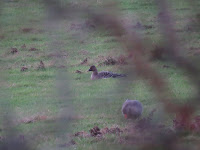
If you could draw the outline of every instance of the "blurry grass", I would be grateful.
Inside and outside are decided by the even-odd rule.
[[[67,104],[58,100],[55,77],[57,72],[54,66],[49,65],[54,58],[46,56],[50,53],[48,45],[50,41],[48,33],[45,29],[45,8],[43,4],[38,1],[14,1],[12,2],[4,2],[4,6],[2,10],[2,14],[0,18],[1,24],[0,36],[2,35],[6,38],[0,39],[0,56],[1,67],[6,75],[7,84],[6,89],[9,94],[7,96],[11,105],[19,120],[23,118],[41,114],[49,116],[56,116],[60,112],[60,108],[64,108]],[[125,88],[122,86],[120,87],[118,79],[110,79],[94,81],[90,81],[90,73],[86,73],[90,66],[72,66],[78,64],[87,57],[91,64],[97,65],[96,58],[100,55],[105,56],[111,54],[118,56],[123,48],[117,44],[113,38],[107,34],[97,31],[92,31],[88,33],[80,29],[69,31],[71,20],[65,22],[67,27],[54,32],[61,37],[60,45],[57,50],[66,51],[68,55],[63,61],[63,65],[70,66],[63,70],[67,70],[70,78],[70,92],[73,94],[67,99],[73,102],[77,115],[81,116],[77,121],[72,123],[72,133],[80,131],[87,131],[95,126],[104,127],[111,127],[114,125],[118,125],[122,127],[126,126],[128,122],[122,118],[121,111],[122,103],[127,99],[138,99],[144,104],[144,117],[153,109],[160,106],[152,93],[152,89],[143,82],[138,79],[133,82],[129,88],[120,92],[114,89]],[[137,31],[145,36],[155,44],[159,43],[160,37],[159,28],[157,18],[157,10],[154,1],[144,0],[129,0],[123,1],[119,0],[121,13],[129,21],[133,19],[134,26],[138,21],[143,25],[151,25],[154,27],[141,31]],[[168,68],[161,67],[166,63],[155,62],[154,66],[161,74],[167,78],[173,91],[175,97],[186,99],[192,96],[195,92],[181,71],[171,64],[165,64],[171,66]],[[186,26],[185,16],[190,16],[190,8],[185,2],[180,5],[173,5],[173,7],[177,28],[182,29]],[[193,46],[199,48],[199,36],[195,33],[190,35],[186,29],[185,31],[176,33],[180,39],[180,43],[184,43],[183,48],[189,48]],[[43,126],[52,126],[52,123],[39,122],[31,124],[24,124],[18,125],[20,132],[29,133],[33,132]],[[77,149],[95,149],[97,143],[89,141],[92,139],[75,139],[78,144]],[[120,72],[117,66],[103,66],[97,68],[100,70],[107,70],[115,72]],[[41,59],[48,67],[44,70],[36,70]],[[16,55],[8,54],[11,47],[16,47],[19,51]],[[24,28],[30,28],[34,30],[33,32],[25,33],[21,30]],[[25,65],[30,69],[24,72],[20,72],[21,67]],[[51,143],[56,142],[55,138],[45,139],[42,140]],[[171,117],[163,121],[166,124],[171,125]],[[86,50],[89,53],[85,55],[78,53],[82,50]],[[85,72],[82,74],[75,74],[76,69]],[[29,51],[31,47],[38,48],[36,52]],[[27,48],[23,49],[20,47],[25,43]],[[173,3],[180,3],[177,0]],[[38,32],[40,29],[45,32]]]

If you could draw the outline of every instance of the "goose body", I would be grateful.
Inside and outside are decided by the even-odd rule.
[[[122,113],[126,119],[136,119],[140,117],[143,111],[143,107],[141,103],[142,102],[140,102],[137,100],[126,100],[123,104],[122,109]]]
[[[115,78],[124,77],[127,75],[114,73],[108,71],[104,71],[98,72],[96,67],[95,66],[91,66],[89,70],[87,71],[92,71],[91,78],[91,80],[101,79],[106,78],[112,78],[110,77]]]

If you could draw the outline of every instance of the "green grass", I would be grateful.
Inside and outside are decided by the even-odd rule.
[[[90,64],[98,65],[97,57],[111,55],[116,57],[123,53],[123,47],[116,42],[115,38],[103,31],[84,29],[70,30],[71,23],[80,24],[84,22],[71,19],[58,22],[60,28],[54,31],[49,32],[46,28],[46,10],[44,4],[39,1],[23,1],[4,2],[1,8],[0,25],[0,36],[5,37],[0,39],[0,68],[6,82],[4,92],[5,96],[1,98],[1,104],[5,102],[4,109],[11,108],[15,115],[15,119],[19,120],[39,115],[43,115],[53,117],[57,117],[63,109],[72,110],[69,108],[73,107],[73,113],[80,117],[74,121],[66,121],[66,126],[59,127],[54,121],[40,121],[30,124],[16,124],[15,126],[19,133],[27,135],[32,141],[35,149],[48,145],[58,148],[59,144],[67,141],[67,137],[65,133],[74,133],[80,131],[88,131],[95,126],[102,128],[116,126],[124,127],[130,122],[122,118],[121,111],[122,103],[127,99],[138,99],[144,104],[144,117],[155,108],[160,107],[160,103],[156,99],[151,86],[137,78],[133,81],[123,81],[116,79],[110,79],[94,81],[90,81],[90,73],[85,72],[89,69],[89,65],[78,65],[81,61],[87,57]],[[153,28],[142,30],[135,31],[143,35],[152,42],[157,45],[161,40],[161,34],[159,30],[159,23],[156,16],[158,12],[153,0],[118,0],[121,19],[125,19],[135,25],[138,21],[143,25],[153,26]],[[190,6],[182,0],[173,2],[172,8],[177,29],[184,30],[181,32],[176,32],[185,55],[191,47],[199,48],[199,34],[195,32],[190,33],[185,29],[189,23],[192,11]],[[179,103],[184,102],[195,94],[195,90],[181,71],[174,65],[161,62],[154,62],[153,65],[169,82],[169,86],[172,90],[175,98],[180,98],[184,100]],[[98,149],[104,141],[94,143],[94,139],[88,139],[76,138],[76,149]],[[60,64],[68,67],[63,69],[64,78],[59,75],[61,74],[54,65],[54,58],[47,56],[54,51],[61,51],[66,53],[67,57],[62,58]],[[162,110],[158,110],[155,115],[155,119],[161,119],[165,125],[172,126],[172,116],[159,116]],[[122,72],[119,66],[100,66],[98,70],[107,70],[115,72]],[[46,70],[37,70],[40,60],[43,60],[46,66]],[[16,54],[9,54],[11,47],[17,48],[19,52]],[[26,66],[30,69],[22,73],[20,70],[22,66]],[[33,31],[26,33],[22,31],[25,28],[31,28]],[[110,135],[110,141],[115,142],[116,138]],[[39,51],[28,51],[34,46]],[[85,73],[79,74],[74,73],[78,69]],[[171,68],[162,68],[164,64],[169,65]],[[62,133],[56,138],[56,133],[60,130]],[[86,55],[81,53],[82,49],[88,52]],[[1,124],[2,131],[0,134],[4,135],[4,128]],[[22,44],[26,44],[26,48],[21,48]],[[1,121],[4,114],[3,112],[1,115]]]

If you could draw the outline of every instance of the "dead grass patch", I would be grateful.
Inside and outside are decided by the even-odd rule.
[[[107,56],[100,56],[97,58],[98,64],[98,66],[102,66],[117,65],[124,65],[128,64],[128,57],[124,56],[125,55],[121,55],[117,57]]]
[[[88,64],[88,59],[86,57],[80,64],[80,65],[84,65]]]
[[[86,50],[80,50],[78,53],[78,54],[83,55],[89,55],[91,53]]]
[[[78,22],[71,23],[70,28],[70,30],[80,30],[91,29],[89,30],[94,29],[96,28],[96,25],[94,21],[92,20],[88,20],[90,19],[83,21],[82,23]]]
[[[44,62],[42,61],[40,61],[40,63],[37,68],[39,70],[44,70],[45,68]]]
[[[30,51],[38,51],[38,49],[33,47],[28,50]]]
[[[106,135],[107,134],[115,134],[117,135],[124,132],[125,130],[118,127],[112,127],[110,128],[106,127],[101,129],[97,126],[93,127],[93,128],[88,131],[90,132],[81,131],[74,134],[73,136],[78,137],[86,138],[87,137],[101,137]]]
[[[19,123],[30,124],[28,123],[33,123],[39,121],[51,120],[53,118],[45,115],[36,115],[38,116],[27,117],[20,120]]]
[[[150,143],[153,144],[162,136],[164,137],[169,135],[173,135],[174,133],[174,131],[169,128],[168,128],[161,124],[158,124],[152,123],[152,120],[154,113],[156,110],[155,109],[151,111],[147,117],[144,117],[139,120],[136,122],[130,122],[128,126],[124,128],[119,128],[121,127],[115,126],[110,128],[106,127],[101,129],[97,126],[96,126],[89,130],[89,132],[82,131],[75,133],[72,137],[90,138],[94,138],[97,142],[103,140],[107,140],[105,141],[109,142],[109,139],[106,135],[112,134],[116,136],[115,142],[122,144],[135,145],[139,146],[141,145]]]
[[[21,67],[20,71],[23,72],[27,71],[28,69],[29,68],[24,66],[22,67]]]
[[[44,33],[44,30],[42,29],[28,28],[23,28],[19,30],[23,33]]]
[[[80,74],[84,73],[83,72],[79,70],[76,70],[75,73]]]
[[[23,49],[27,48],[26,47],[26,45],[24,44],[20,47]]]
[[[18,49],[16,48],[11,48],[11,49],[10,53],[13,54],[17,53],[18,51]]]
[[[53,58],[67,58],[68,56],[69,55],[65,52],[52,52],[50,53],[46,56]]]
[[[33,31],[35,29],[31,28],[23,28],[20,30],[24,33],[29,33]]]

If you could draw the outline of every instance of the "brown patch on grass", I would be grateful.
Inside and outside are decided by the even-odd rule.
[[[99,63],[98,67],[99,66],[110,65],[116,65],[117,64],[117,60],[114,58],[110,56],[106,57],[105,57],[103,61],[104,62]]]
[[[53,52],[49,54],[48,53],[48,57],[57,58],[65,58],[69,55],[65,52]]]
[[[113,38],[112,39],[108,39],[103,42],[107,43],[114,42],[118,42],[117,39]]]
[[[45,31],[43,29],[39,29],[29,28],[23,28],[22,27],[21,32],[26,33],[43,33]]]
[[[180,131],[184,132],[187,131],[191,131],[195,133],[198,133],[199,135],[200,131],[200,116],[198,115],[199,116],[194,116],[191,120],[190,122],[187,122],[183,119],[185,118],[181,118],[176,116],[176,117],[173,121],[173,126],[176,131]]]
[[[23,72],[28,70],[28,67],[23,66],[23,68],[22,66],[20,71]]]
[[[79,70],[76,70],[75,73],[80,74],[84,73],[83,72]]]
[[[93,20],[88,20],[90,19],[86,20],[85,22],[79,23],[71,23],[70,28],[70,30],[78,30],[91,29],[95,29],[96,27],[96,25]]]
[[[26,45],[24,44],[20,47],[23,49],[27,48],[26,47]]]
[[[120,56],[115,58],[110,56],[106,57],[99,57],[99,60],[97,61],[101,62],[97,65],[99,66],[112,65],[124,65],[128,64],[128,57],[124,56],[125,55],[120,55]]]
[[[152,119],[155,111],[157,110],[155,109],[151,111],[148,116],[143,118],[139,120],[135,126],[136,129],[143,130],[147,129],[152,127],[151,122]]]
[[[93,128],[89,130],[91,136],[96,137],[97,136],[101,136],[103,134],[100,132],[100,128],[97,126],[93,127]]]
[[[29,33],[33,31],[33,28],[25,28],[21,29],[23,33]]]
[[[79,23],[71,23],[70,28],[70,30],[79,30],[83,28],[83,24]]]
[[[88,59],[86,58],[79,64],[82,65],[86,65],[88,63]]]
[[[40,63],[37,68],[39,70],[44,70],[45,69],[45,65],[44,65],[43,61],[40,61]]]
[[[150,29],[155,28],[151,25],[144,25],[145,30],[146,29]]]
[[[66,62],[61,61],[63,62],[57,62],[57,61],[53,59],[54,60],[50,60],[50,61],[45,63],[45,67],[48,68],[65,68],[68,66],[62,64],[68,63]]]
[[[16,48],[11,48],[11,52],[10,50],[11,54],[14,54],[18,52],[18,49]]]
[[[75,137],[84,137],[82,138],[90,137],[90,134],[84,131],[81,131],[74,134]]]
[[[127,59],[129,58],[123,55],[120,55],[117,59],[118,64],[124,65],[128,64],[128,63]]]
[[[28,50],[30,51],[36,51],[39,50],[33,47]]]
[[[123,130],[118,127],[106,128],[108,127],[101,129],[100,131],[103,135],[106,134],[119,134],[123,132]]]
[[[89,55],[91,53],[86,50],[82,50],[78,52],[78,54],[83,55]]]
[[[169,68],[171,67],[167,65],[163,65],[163,68]]]
[[[30,124],[28,123],[33,123],[39,121],[43,121],[51,119],[51,118],[45,115],[37,115],[39,116],[29,117],[25,118],[19,121],[21,123]]]
[[[114,127],[110,128],[106,127],[102,129],[101,129],[97,126],[93,127],[93,128],[89,130],[89,133],[84,131],[81,131],[74,134],[73,136],[78,137],[84,137],[82,138],[91,137],[101,137],[107,134],[114,134],[118,135],[123,132],[125,131],[125,129],[121,129],[118,127]]]
[[[162,60],[163,59],[164,51],[163,47],[158,46],[154,46],[156,47],[151,51],[151,60]]]
[[[94,21],[93,20],[89,20],[89,19],[85,21],[85,25],[87,28],[94,29],[96,28],[96,25]]]
[[[165,141],[165,139],[160,139],[162,138],[169,137],[169,135],[172,139],[170,140],[173,140],[175,133],[172,129],[165,127],[165,125],[153,123],[151,120],[152,120],[153,114],[156,111],[154,110],[150,112],[150,113],[148,116],[141,119],[137,122],[130,125],[126,130],[124,128],[124,132],[127,133],[122,135],[123,136],[119,136],[118,141],[122,144],[134,145],[141,146],[151,144],[157,144],[157,145],[162,144],[164,143],[158,143],[162,141],[162,140]],[[168,142],[167,140],[166,142]]]

